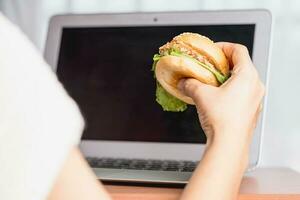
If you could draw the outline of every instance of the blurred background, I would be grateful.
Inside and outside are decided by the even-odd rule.
[[[270,73],[270,82],[268,90],[269,96],[268,101],[265,132],[263,136],[262,155],[260,163],[261,166],[286,166],[300,171],[300,82],[300,54],[300,1],[296,0],[254,0],[250,1],[222,0],[191,0],[187,1],[175,0],[87,0],[0,0],[0,11],[4,13],[9,19],[19,26],[42,53],[43,52],[47,31],[48,23],[51,16],[56,14],[67,13],[131,12],[154,11],[178,11],[201,10],[234,9],[242,9],[265,8],[271,11],[273,16],[273,35],[271,52]]]

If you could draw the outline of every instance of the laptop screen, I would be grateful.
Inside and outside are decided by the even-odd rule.
[[[194,32],[207,36],[215,41],[229,41],[244,44],[252,55],[255,26],[254,24],[242,24],[240,25],[204,25],[190,26],[114,27],[99,27],[63,28],[57,70],[58,77],[70,94],[78,104],[86,121],[86,125],[83,135],[83,139],[90,140],[131,141],[156,142],[189,143],[206,143],[206,137],[199,123],[195,106],[189,106],[185,112],[164,112],[155,99],[155,91],[156,85],[151,69],[153,55],[158,52],[158,48],[175,36],[183,32]]]

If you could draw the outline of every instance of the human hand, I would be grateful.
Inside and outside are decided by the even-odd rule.
[[[222,85],[220,87],[216,87],[204,84],[197,80],[190,78],[181,80],[178,85],[180,90],[192,98],[196,105],[200,122],[207,137],[207,143],[208,147],[212,142],[222,141],[220,142],[230,141],[234,144],[250,144],[253,131],[256,125],[256,122],[261,109],[261,102],[265,92],[264,86],[260,79],[256,70],[252,62],[246,47],[238,44],[221,42],[216,44],[222,49],[233,68],[231,77]]]

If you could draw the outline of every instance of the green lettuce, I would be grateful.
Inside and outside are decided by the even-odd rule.
[[[181,112],[186,110],[188,105],[184,102],[178,99],[170,94],[157,82],[156,87],[156,100],[162,107],[164,111]],[[213,73],[216,78],[221,84],[225,82],[228,78],[229,77],[225,76],[215,69],[205,64],[200,62],[194,58],[179,51],[179,50],[171,48],[162,55],[160,54],[156,54],[153,56],[153,60],[152,71],[155,71],[155,68],[158,61],[164,56],[169,55],[188,58],[207,69],[208,70],[212,73]],[[155,72],[154,74],[154,79],[155,77]]]
[[[156,93],[156,100],[162,107],[164,111],[169,111],[176,112],[185,111],[187,108],[187,104],[184,102],[176,98],[170,94],[157,82]]]

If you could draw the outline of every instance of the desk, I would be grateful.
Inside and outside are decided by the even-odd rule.
[[[300,174],[294,171],[289,169],[279,168],[280,169],[272,168],[262,168],[246,174],[243,180],[240,191],[239,200],[300,200]],[[113,196],[114,200],[177,200],[182,192],[182,188],[167,188],[139,186],[113,185],[106,184],[105,186],[111,195]]]

